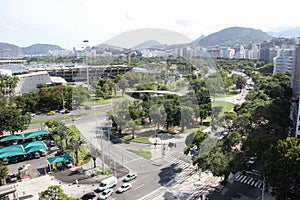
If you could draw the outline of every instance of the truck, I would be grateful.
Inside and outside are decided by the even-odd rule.
[[[116,186],[117,182],[117,177],[113,176],[110,177],[105,179],[101,181],[98,187],[98,191],[102,191],[106,189],[111,188],[115,186]]]

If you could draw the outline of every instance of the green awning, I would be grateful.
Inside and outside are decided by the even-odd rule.
[[[46,144],[42,141],[33,141],[35,142],[30,142],[23,144],[24,149],[27,154],[30,153],[42,150],[46,150],[47,148]]]
[[[73,157],[69,154],[65,154],[63,155],[52,157],[50,157],[46,159],[49,165],[55,164],[56,163],[60,163],[66,161],[72,161],[73,159]]]
[[[4,158],[20,155],[24,155],[25,153],[24,147],[21,145],[10,145],[12,146],[2,147],[0,149],[0,158]]]
[[[2,137],[0,140],[0,142],[10,141],[13,140],[17,140],[24,139],[24,138],[23,134],[17,134],[15,135],[11,135]]]
[[[25,139],[37,137],[38,136],[47,135],[50,133],[46,130],[40,130],[42,131],[32,132],[31,132],[23,134]]]

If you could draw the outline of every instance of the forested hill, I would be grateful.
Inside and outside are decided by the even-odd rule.
[[[235,27],[230,27],[214,33],[207,36],[198,38],[195,42],[202,46],[230,46],[232,47],[238,44],[244,44],[257,43],[265,41],[272,38],[273,37],[264,32],[263,31],[251,28]]]

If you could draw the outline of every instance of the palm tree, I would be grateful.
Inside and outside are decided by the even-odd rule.
[[[69,131],[68,127],[67,127],[61,122],[59,122],[57,126],[52,133],[54,135],[58,135],[60,139],[60,148],[63,153],[64,151],[64,149],[63,140],[67,140],[67,135]],[[67,142],[66,145],[67,147]]]
[[[85,142],[81,136],[80,136],[77,138],[73,136],[69,141],[69,145],[67,146],[67,150],[71,152],[74,152],[75,156],[75,165],[78,166],[79,162],[79,156],[80,146],[85,143]]]
[[[98,150],[97,149],[92,147],[90,151],[92,151],[90,153],[91,157],[93,160],[93,165],[95,169],[96,167],[96,158],[100,155]]]
[[[1,186],[6,184],[6,179],[8,175],[8,170],[7,166],[2,163],[4,162],[0,162],[0,184]]]

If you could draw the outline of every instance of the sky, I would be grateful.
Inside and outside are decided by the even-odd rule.
[[[226,28],[235,26],[259,29],[266,32],[280,30],[289,27],[296,27],[300,26],[299,1],[294,0],[276,1],[250,0],[246,1],[236,0],[186,0],[184,1],[172,0],[65,0],[0,0],[0,42],[10,43],[22,47],[26,47],[35,44],[54,44],[66,49],[70,50],[74,47],[79,50],[85,46],[94,46],[104,43],[125,33],[137,30],[167,30],[173,33],[176,33],[192,40],[196,39],[202,35],[208,35]],[[89,42],[82,42],[87,39]]]

